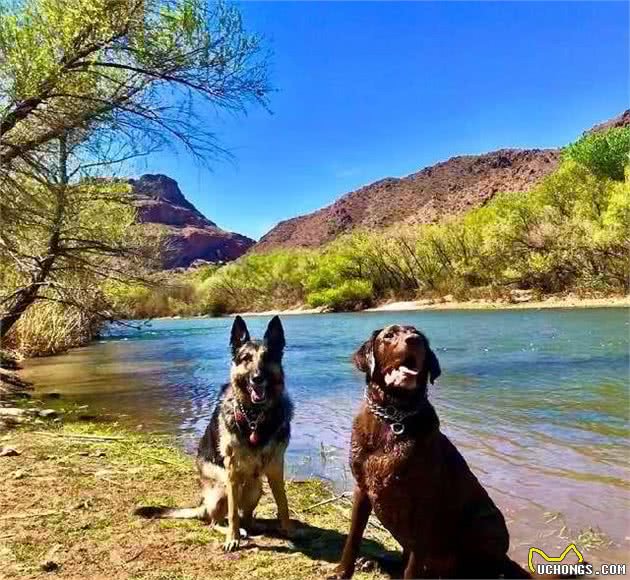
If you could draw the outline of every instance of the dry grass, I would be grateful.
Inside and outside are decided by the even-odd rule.
[[[95,334],[99,324],[98,319],[90,314],[89,305],[86,301],[85,311],[72,307],[50,302],[38,302],[28,309],[11,331],[6,342],[23,356],[46,356],[66,351],[70,348],[83,345],[89,342]]]
[[[300,522],[301,538],[293,543],[281,539],[264,536],[250,538],[242,550],[234,554],[222,553],[222,535],[198,521],[147,521],[132,516],[133,507],[146,504],[186,505],[197,501],[192,459],[173,446],[168,438],[120,431],[115,425],[77,423],[41,431],[22,429],[0,436],[0,446],[9,446],[20,451],[19,457],[0,457],[0,479],[3,483],[0,499],[0,578],[32,578],[49,576],[53,571],[56,578],[85,578],[175,580],[202,578],[229,578],[233,579],[270,578],[304,579],[325,577],[339,557],[348,526],[349,504],[346,498],[312,507],[333,495],[322,483],[314,481],[289,482],[288,493],[294,517]],[[373,556],[382,555],[395,546],[388,534],[375,525],[370,527],[369,538],[364,544],[364,551]],[[274,506],[266,492],[257,513],[261,517],[274,517]],[[383,573],[376,571],[357,573],[357,578],[381,578]],[[124,439],[96,439],[79,437],[87,434]]]
[[[288,482],[289,503],[301,534],[294,542],[260,535],[250,538],[239,552],[227,555],[222,551],[223,536],[198,521],[165,520],[147,521],[131,515],[138,505],[194,505],[198,497],[192,458],[176,447],[168,437],[122,430],[114,423],[43,423],[40,419],[19,428],[0,434],[0,446],[18,450],[19,456],[0,456],[0,578],[67,578],[172,580],[277,578],[301,580],[326,577],[338,560],[349,525],[350,501],[347,495],[336,495],[319,480]],[[569,530],[563,514],[548,512],[537,537],[513,538],[513,557],[523,564],[526,560],[527,548],[545,538],[545,547],[561,550],[569,541],[577,543],[590,563],[627,562],[627,554],[597,529]],[[391,571],[399,556],[393,552],[398,546],[374,518],[368,527],[362,550],[370,559],[385,559],[382,566]],[[267,519],[275,515],[275,507],[267,489],[256,515]],[[384,578],[386,573],[365,567],[354,576],[360,580]],[[82,411],[66,408],[65,417],[81,418]]]

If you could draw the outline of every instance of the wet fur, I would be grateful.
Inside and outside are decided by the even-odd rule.
[[[284,389],[284,375],[281,361],[285,343],[283,329],[278,317],[274,317],[269,325],[263,341],[253,341],[242,318],[236,316],[231,335],[232,364],[229,383],[223,386],[209,424],[200,442],[196,462],[200,480],[201,500],[198,507],[186,508],[143,507],[135,511],[139,516],[155,518],[200,518],[215,525],[227,520],[225,550],[237,549],[240,541],[240,526],[247,528],[252,524],[253,514],[262,494],[262,475],[266,476],[277,504],[281,530],[288,534],[291,530],[284,481],[284,455],[290,439],[290,422],[292,418],[292,404]],[[248,425],[235,419],[235,408],[238,404],[248,412],[263,412],[263,418],[257,429],[258,440],[252,444]],[[266,396],[265,401],[257,405],[253,404],[251,384],[254,377],[263,385]]]
[[[408,418],[403,435],[395,436],[387,423],[375,416],[364,403],[353,424],[350,465],[356,481],[354,496],[351,528],[336,575],[340,578],[352,577],[364,529],[372,509],[402,547],[406,578],[496,578],[500,577],[526,578],[530,575],[508,557],[509,535],[503,516],[450,440],[440,431],[438,416],[427,398],[427,380],[433,381],[440,373],[439,363],[426,338],[413,327],[392,326],[375,332],[354,355],[354,362],[366,375],[368,393],[383,405],[394,405],[400,409],[419,409],[419,413]],[[411,348],[419,369],[416,386],[410,390],[387,387],[383,381],[383,370],[404,360]]]

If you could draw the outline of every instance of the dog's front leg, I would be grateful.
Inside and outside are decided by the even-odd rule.
[[[293,527],[290,521],[289,512],[284,479],[284,458],[282,457],[270,463],[266,470],[267,479],[277,506],[278,517],[281,531],[289,538],[293,532]]]
[[[355,486],[353,497],[353,503],[351,525],[349,534],[346,541],[342,555],[341,561],[335,571],[336,577],[345,579],[351,578],[354,572],[355,565],[364,531],[368,521],[372,508],[371,502],[366,492],[362,490],[359,486]]]
[[[226,551],[233,551],[239,548],[240,542],[240,524],[238,508],[239,478],[233,458],[226,458],[227,482],[228,524],[224,549]]]

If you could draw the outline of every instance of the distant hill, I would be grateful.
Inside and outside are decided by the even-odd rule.
[[[589,130],[584,133],[590,133],[604,131],[612,128],[619,127],[630,126],[630,108],[616,117],[596,125]]]
[[[134,204],[138,211],[138,222],[148,228],[157,229],[166,236],[168,249],[162,257],[163,268],[187,267],[197,260],[203,260],[211,262],[218,262],[234,260],[246,252],[255,242],[251,239],[240,234],[226,231],[220,228],[201,213],[183,195],[176,181],[166,175],[156,174],[146,174],[137,179],[130,179]]]
[[[334,203],[312,213],[283,221],[270,230],[254,247],[254,251],[264,251],[280,247],[315,247],[330,241],[344,233],[360,227],[383,228],[398,223],[432,223],[483,205],[497,193],[507,191],[527,191],[556,168],[560,157],[560,149],[502,149],[487,154],[457,156],[402,178],[386,178],[344,195]],[[630,109],[616,118],[596,126],[590,131],[599,131],[615,126],[630,125]]]

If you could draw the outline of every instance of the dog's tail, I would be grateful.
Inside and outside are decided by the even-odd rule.
[[[207,519],[207,512],[205,507],[203,504],[197,507],[177,508],[173,508],[161,506],[143,506],[134,510],[134,515],[149,519],[167,518],[176,519],[199,519],[203,520]]]

